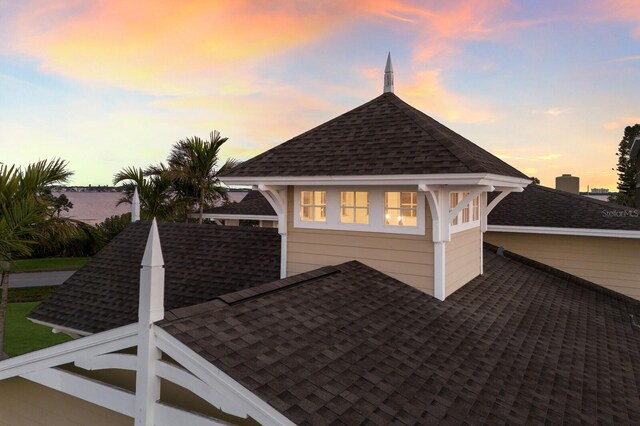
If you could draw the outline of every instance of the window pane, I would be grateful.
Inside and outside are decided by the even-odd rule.
[[[315,206],[324,205],[326,204],[325,199],[325,191],[314,191],[314,204]]]
[[[303,206],[302,208],[301,206],[301,220],[304,221],[313,221],[312,214],[312,208]]]
[[[417,226],[417,219],[415,209],[402,209],[401,211],[402,223],[403,226]]]
[[[362,224],[368,224],[369,222],[369,215],[368,208],[356,208],[355,211],[355,223]]]
[[[462,223],[468,223],[469,221],[469,206],[467,205],[466,207],[462,209]]]
[[[400,219],[401,219],[400,210],[398,209],[385,209],[385,223],[388,225],[399,225]]]
[[[410,207],[415,205],[416,203],[416,193],[414,192],[402,192],[401,195],[401,200],[403,207]]]
[[[302,205],[311,205],[312,195],[311,191],[302,191],[301,194],[302,201],[301,202]]]
[[[368,207],[368,192],[356,192],[355,194],[355,198],[356,204],[355,202],[356,207]]]
[[[354,204],[354,193],[349,191],[350,192],[341,192],[341,205],[344,206],[353,206]]]
[[[345,207],[347,208],[341,208],[341,216],[340,221],[343,223],[354,223],[354,209],[350,207]]]
[[[314,221],[319,222],[326,222],[326,207],[322,206],[323,207],[314,207]]]
[[[386,192],[385,195],[385,208],[399,208],[400,206],[400,193],[398,192]]]

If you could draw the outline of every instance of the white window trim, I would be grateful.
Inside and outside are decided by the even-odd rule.
[[[416,235],[425,235],[425,220],[426,214],[424,197],[417,196],[417,226],[397,226],[384,224],[384,192],[418,192],[418,188],[413,186],[364,187],[360,186],[356,187],[352,186],[339,187],[333,186],[294,186],[293,228],[312,229],[319,229],[347,231]],[[369,204],[369,224],[340,223],[340,191],[347,191],[368,192]],[[301,191],[326,191],[326,222],[308,222],[300,220],[300,197]]]
[[[462,223],[462,212],[464,208],[458,213],[457,217],[458,223],[455,225],[452,224],[453,220],[450,223],[450,234],[454,234],[460,232],[475,228],[480,226],[481,210],[479,206],[479,214],[477,220],[473,220],[473,200],[472,198],[467,207],[469,208],[469,222],[465,223]],[[456,191],[458,194],[458,203],[464,198],[464,192],[460,192]]]

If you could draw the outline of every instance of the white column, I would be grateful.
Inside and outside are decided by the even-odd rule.
[[[160,379],[156,374],[157,363],[162,354],[156,345],[156,337],[153,329],[155,321],[161,320],[164,316],[164,265],[156,219],[152,223],[141,265],[140,280],[137,359],[136,374],[135,425],[154,426],[154,409],[155,403],[160,397]]]
[[[434,242],[434,297],[442,301],[445,300],[446,295],[445,292],[445,274],[446,270],[445,265],[445,249],[446,243],[443,241]]]
[[[131,222],[135,222],[140,220],[140,200],[138,192],[137,187],[136,187],[133,194],[132,199]]]

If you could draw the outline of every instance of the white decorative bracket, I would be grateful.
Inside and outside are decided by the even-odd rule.
[[[278,216],[278,231],[281,237],[281,259],[280,278],[286,278],[287,274],[287,220],[287,186],[256,185],[252,188],[260,191],[270,204]]]
[[[513,192],[523,192],[525,188],[521,187],[497,187],[494,189],[501,192],[487,205],[486,196],[483,202],[486,206],[483,210],[481,221],[481,231],[486,233],[488,222],[488,217],[491,211],[508,195]]]

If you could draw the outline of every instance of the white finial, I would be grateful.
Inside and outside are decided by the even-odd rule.
[[[394,80],[393,69],[390,54],[389,52],[386,64],[384,78],[384,89],[383,93],[394,93]]]
[[[132,204],[131,219],[132,223],[140,220],[140,200],[138,192],[137,187],[135,187],[134,192],[132,199]]]
[[[139,319],[141,323],[149,324],[162,319],[164,316],[164,263],[157,224],[155,217],[152,222],[141,264],[140,285],[139,314]]]

